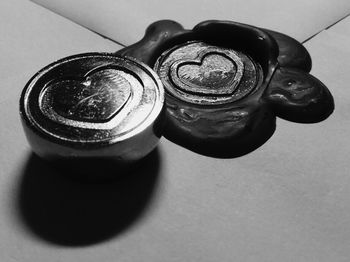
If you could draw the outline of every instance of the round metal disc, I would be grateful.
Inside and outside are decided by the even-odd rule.
[[[69,57],[58,61],[44,68],[29,81],[22,94],[20,110],[25,129],[30,143],[35,151],[42,156],[59,156],[68,157],[72,156],[115,157],[124,160],[132,160],[142,157],[153,149],[160,136],[161,120],[164,97],[162,84],[152,70],[145,65],[133,59],[101,53],[89,53]]]

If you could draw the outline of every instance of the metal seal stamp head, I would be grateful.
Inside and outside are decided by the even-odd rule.
[[[23,91],[20,100],[20,115],[27,138],[34,152],[43,158],[52,160],[61,159],[76,159],[99,158],[116,160],[122,163],[126,163],[141,159],[155,148],[162,132],[164,109],[164,93],[162,84],[157,76],[148,66],[131,58],[117,56],[105,53],[88,53],[68,57],[53,63],[42,69],[28,82]]]

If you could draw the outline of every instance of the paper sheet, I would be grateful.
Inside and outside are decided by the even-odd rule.
[[[267,1],[255,0],[223,0],[219,1],[207,0],[176,0],[172,1],[156,0],[143,1],[131,0],[121,0],[117,1],[109,0],[77,0],[73,1],[67,0],[32,0],[59,14],[77,23],[103,35],[113,39],[125,45],[131,44],[137,41],[142,37],[147,26],[154,21],[162,19],[171,19],[179,22],[187,28],[191,28],[196,24],[202,21],[211,19],[230,20],[250,24],[283,32],[302,41],[317,33],[350,13],[350,1],[346,0],[292,0],[271,0]]]
[[[247,155],[234,159],[218,159],[201,156],[162,139],[158,148],[159,160],[152,163],[158,166],[158,174],[144,177],[148,173],[139,173],[124,189],[112,184],[106,186],[78,183],[65,178],[49,165],[32,157],[21,127],[18,112],[18,101],[21,90],[27,81],[38,69],[54,60],[71,54],[89,51],[115,51],[118,46],[27,1],[5,0],[0,2],[0,17],[2,37],[0,44],[1,55],[0,140],[0,262],[26,261],[31,262],[106,262],[112,261],[135,262],[231,261],[265,262],[295,261],[302,262],[348,262],[350,257],[350,175],[350,142],[349,138],[350,122],[349,114],[350,110],[350,34],[342,32],[349,32],[350,18],[321,33],[306,44],[313,58],[313,73],[329,87],[335,99],[335,112],[324,122],[307,125],[278,120],[276,132],[262,147]],[[143,183],[151,185],[143,208],[131,223],[120,225],[120,216],[127,212],[131,200],[143,196],[137,189],[143,188]],[[89,240],[89,244],[70,245],[69,240],[79,238]],[[74,228],[88,223],[92,225],[77,233]],[[101,237],[99,233],[107,233],[107,237]]]

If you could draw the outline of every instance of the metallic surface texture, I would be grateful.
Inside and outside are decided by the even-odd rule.
[[[50,158],[71,157],[105,157],[128,161],[135,160],[144,156],[154,148],[160,136],[162,124],[162,115],[164,99],[163,88],[157,76],[146,66],[130,58],[120,57],[109,54],[87,53],[62,59],[44,68],[29,81],[22,93],[20,111],[27,136],[35,152],[41,156]]]

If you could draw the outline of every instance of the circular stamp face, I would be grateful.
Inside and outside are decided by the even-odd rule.
[[[240,100],[248,95],[258,87],[262,80],[262,71],[260,66],[249,57],[241,52],[236,51],[232,49],[215,46],[199,41],[191,41],[176,46],[165,52],[159,57],[155,65],[155,70],[160,77],[167,92],[173,96],[191,104],[208,105],[226,104]]]
[[[132,59],[119,57],[108,54],[90,53],[69,57],[58,61],[48,66],[42,70],[29,81],[23,93],[21,103],[22,114],[32,128],[50,138],[65,142],[78,144],[97,143],[109,144],[121,141],[138,134],[152,125],[162,111],[164,100],[163,87],[157,76],[146,66]]]

